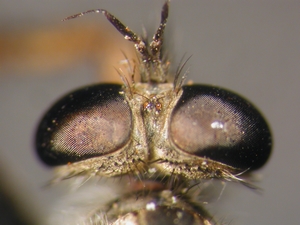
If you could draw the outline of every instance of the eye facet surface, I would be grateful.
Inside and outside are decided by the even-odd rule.
[[[197,156],[204,157],[241,169],[248,169],[252,170],[261,167],[266,161],[270,154],[272,144],[270,131],[268,126],[261,114],[257,111],[251,103],[239,96],[233,93],[223,89],[201,85],[183,86],[183,93],[174,110],[171,117],[170,128],[170,137],[177,147],[186,152]]]
[[[37,150],[39,155],[45,163],[52,165],[56,165],[79,161],[89,158],[104,155],[115,151],[127,143],[130,137],[131,125],[131,111],[123,96],[119,93],[121,90],[121,85],[115,85],[103,84],[88,87],[78,90],[67,95],[60,100],[49,110],[40,123],[36,137]]]

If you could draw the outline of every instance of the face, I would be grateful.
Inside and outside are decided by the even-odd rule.
[[[126,39],[134,43],[139,56],[138,61],[133,66],[127,58],[129,77],[140,76],[142,81],[136,84],[133,80],[129,80],[120,69],[119,73],[125,85],[109,84],[98,84],[81,88],[69,93],[52,106],[41,121],[36,134],[36,147],[38,155],[47,165],[58,166],[55,182],[75,176],[98,177],[131,177],[131,191],[105,204],[84,220],[96,225],[101,221],[105,224],[173,224],[175,220],[180,224],[215,224],[213,218],[197,203],[192,202],[187,190],[195,183],[203,180],[218,179],[240,182],[251,187],[250,183],[243,179],[239,175],[262,167],[270,156],[272,143],[270,130],[264,118],[254,106],[247,100],[232,92],[222,88],[204,85],[183,85],[185,75],[181,73],[184,63],[170,79],[169,68],[170,62],[164,59],[161,49],[163,41],[163,34],[168,16],[169,1],[163,5],[160,25],[150,44],[134,33],[106,10],[92,10],[66,18],[71,19],[93,12],[103,13],[106,17]]]

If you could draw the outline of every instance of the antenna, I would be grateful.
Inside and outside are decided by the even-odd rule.
[[[103,9],[87,10],[89,11],[79,13],[65,18],[63,21],[73,19],[84,15],[90,13],[102,13],[117,30],[123,35],[126,40],[133,42],[135,47],[137,51],[140,55],[140,68],[139,70],[141,74],[142,82],[163,83],[167,82],[168,66],[161,62],[161,49],[163,42],[163,35],[167,21],[169,9],[169,0],[167,0],[163,6],[161,14],[161,21],[159,26],[157,30],[152,39],[152,41],[149,46],[144,42],[142,38],[132,31],[113,15],[107,11]]]

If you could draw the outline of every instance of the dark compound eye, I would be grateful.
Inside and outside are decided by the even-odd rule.
[[[83,160],[89,158],[104,155],[115,151],[127,143],[129,139],[131,130],[131,111],[127,103],[124,98],[120,93],[121,89],[121,85],[115,85],[103,84],[88,87],[75,91],[67,95],[57,102],[46,114],[39,125],[36,137],[36,144],[38,153],[44,162],[50,165],[59,165]]]
[[[204,157],[241,169],[248,169],[252,170],[260,167],[268,160],[271,150],[272,144],[270,130],[267,124],[262,116],[251,103],[239,96],[226,90],[203,85],[183,86],[183,93],[174,110],[171,117],[170,130],[170,135],[174,143],[182,150],[186,152],[197,156]]]

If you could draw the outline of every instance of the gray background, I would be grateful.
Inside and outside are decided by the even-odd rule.
[[[299,176],[299,129],[300,43],[300,1],[278,0],[265,0],[239,1],[227,0],[221,1],[211,0],[185,1],[173,0],[171,4],[166,40],[169,44],[174,68],[184,54],[193,55],[188,64],[190,73],[188,78],[197,83],[213,84],[233,90],[251,100],[264,114],[272,128],[275,143],[272,156],[267,165],[256,173],[262,178],[258,185],[264,190],[262,194],[255,193],[241,185],[228,185],[222,198],[214,204],[213,213],[233,224],[299,224],[299,192],[300,187]],[[48,214],[48,208],[63,194],[56,188],[41,188],[51,177],[52,173],[36,159],[32,143],[34,131],[39,119],[48,106],[63,94],[77,87],[98,81],[88,63],[83,62],[61,71],[56,71],[51,74],[37,76],[25,70],[16,72],[12,69],[0,69],[0,170],[1,184],[4,195],[9,196],[12,205],[28,216],[37,219],[37,224],[43,224],[42,219]],[[124,1],[105,1],[97,0],[75,1],[68,0],[36,1],[32,0],[22,1],[13,0],[7,1],[0,2],[0,24],[2,28],[6,26],[16,28],[36,25],[41,27],[60,23],[60,19],[78,12],[95,8],[105,8],[114,14],[136,32],[141,33],[142,24],[152,32],[158,24],[162,1],[128,0]],[[104,18],[90,14],[87,19],[106,22]]]

